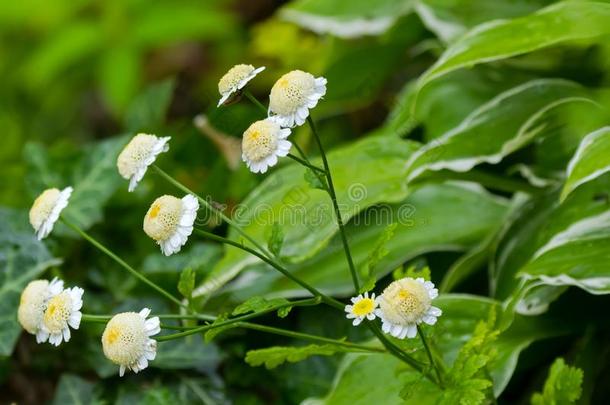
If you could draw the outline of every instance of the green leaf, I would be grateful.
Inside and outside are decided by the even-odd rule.
[[[126,112],[124,120],[126,128],[132,132],[140,132],[145,131],[154,132],[160,129],[164,122],[167,111],[171,102],[175,84],[174,79],[169,79],[149,86],[131,102]]]
[[[94,388],[94,384],[74,375],[68,374],[63,374],[60,379],[53,401],[53,405],[62,405],[66,404],[81,405],[89,405],[94,403],[95,401],[93,390]]]
[[[29,225],[27,213],[21,211],[0,207],[0,356],[8,356],[12,353],[13,348],[22,329],[17,320],[17,311],[21,294],[27,283],[34,279],[47,269],[60,264],[62,260],[54,259],[43,244],[35,238],[33,230]]]
[[[311,169],[307,168],[305,171],[304,176],[305,180],[310,187],[314,189],[324,190],[325,188],[325,183],[321,182],[324,181],[323,177],[318,177],[315,172]]]
[[[567,174],[567,178],[561,194],[562,201],[575,189],[584,183],[596,178],[610,171],[610,127],[605,127],[587,135],[581,142],[573,158],[568,165]]]
[[[266,312],[289,303],[289,301],[283,298],[276,298],[268,300],[262,297],[257,296],[249,299],[235,308],[232,315],[241,315],[246,314],[250,312],[257,313],[262,312]]]
[[[413,189],[411,196],[401,203],[374,207],[364,212],[347,224],[346,230],[356,268],[362,268],[368,259],[370,249],[379,239],[388,225],[398,223],[394,231],[394,237],[387,241],[385,248],[389,253],[376,265],[375,276],[378,279],[391,272],[408,260],[427,252],[438,251],[461,251],[471,247],[499,226],[505,215],[508,205],[504,199],[491,195],[481,188],[472,184],[454,183],[424,185]],[[290,271],[299,278],[331,294],[353,294],[353,287],[349,271],[345,264],[345,256],[340,237],[336,234],[327,248],[308,260],[290,266]],[[303,289],[267,267],[253,267],[241,277],[248,281],[226,288],[231,299],[244,300],[252,296],[272,293],[287,296],[307,295]]]
[[[284,236],[283,231],[281,225],[277,222],[275,222],[272,227],[271,232],[267,245],[271,253],[276,256],[279,256],[284,240]]]
[[[610,238],[609,230],[610,211],[607,200],[607,193],[610,186],[610,176],[602,176],[579,187],[570,194],[562,204],[557,203],[558,193],[554,192],[534,199],[524,206],[503,233],[503,237],[498,245],[491,271],[493,292],[497,297],[506,298],[517,291],[521,282],[516,276],[530,280],[535,285],[555,286],[560,290],[568,286],[576,286],[595,294],[605,294],[610,292],[610,274],[604,264],[607,260],[607,245]],[[523,297],[516,309],[521,313],[537,314],[545,311],[550,301],[558,296],[560,292],[553,292],[553,288],[533,288]]]
[[[74,168],[72,178],[68,184],[72,184],[74,188],[68,205],[62,214],[83,229],[87,229],[103,218],[103,207],[120,185],[128,186],[120,176],[116,167],[117,156],[127,140],[127,136],[118,136],[86,147],[83,153],[83,158]]]
[[[346,405],[356,403],[405,404],[399,394],[408,382],[413,385],[406,391],[410,394],[409,403],[437,405],[442,397],[443,391],[410,368],[405,368],[403,364],[393,356],[382,354],[347,354],[342,361],[330,392],[323,399],[307,400],[309,404]],[[433,303],[444,311],[436,325],[426,329],[429,337],[435,344],[447,365],[452,366],[465,342],[471,341],[475,330],[481,319],[486,319],[492,309],[500,310],[500,303],[483,297],[457,294],[440,295]],[[517,363],[520,353],[533,341],[562,333],[558,328],[557,320],[538,319],[533,323],[530,318],[517,316],[508,330],[504,331],[491,345],[498,352],[489,366],[489,371],[494,384],[495,397],[499,396],[508,383]],[[404,341],[395,341],[424,362],[426,360],[419,339],[411,339]],[[474,379],[464,388],[481,390],[488,383]],[[476,369],[479,359],[467,365],[468,370]],[[468,362],[468,357],[463,355],[464,362]]]
[[[585,90],[573,82],[551,79],[542,79],[529,82],[502,93],[473,112],[459,125],[426,145],[412,155],[407,164],[407,177],[410,182],[427,171],[438,171],[444,169],[460,172],[466,172],[481,163],[498,163],[506,156],[521,148],[530,142],[544,130],[546,125],[541,119],[550,111],[560,105],[572,102],[592,102],[585,98]],[[499,126],[503,131],[496,131]]]
[[[466,1],[444,0],[421,0],[414,3],[415,10],[426,26],[445,42],[450,42],[458,38],[469,28],[481,23],[500,18],[512,18],[528,14],[545,5],[547,2],[543,0],[497,0],[492,3],[485,0],[470,0]]]
[[[360,273],[364,282],[360,292],[362,293],[374,289],[376,280],[375,276],[375,272],[381,260],[388,255],[389,251],[386,247],[386,244],[391,240],[394,235],[394,232],[398,224],[396,223],[392,223],[385,228],[379,238],[374,245],[367,259],[365,264]]]
[[[287,262],[298,262],[312,256],[326,245],[337,231],[332,204],[326,192],[309,187],[303,177],[304,167],[293,164],[271,173],[240,205],[239,220],[243,230],[262,244],[266,242],[267,227],[278,220],[283,229],[284,237],[282,256]],[[416,147],[416,143],[378,137],[370,137],[328,154],[339,205],[345,221],[371,205],[383,202],[395,202],[404,199],[407,193],[404,177],[404,162]],[[204,295],[218,289],[238,274],[246,266],[260,261],[237,248],[227,247],[225,256],[218,264],[205,282],[196,289],[194,296]],[[234,229],[230,229],[230,238],[240,238]]]
[[[245,360],[250,366],[259,366],[264,364],[267,369],[272,369],[286,362],[295,363],[306,359],[311,356],[318,355],[329,356],[341,351],[341,347],[329,344],[325,345],[320,345],[312,344],[307,346],[297,347],[281,347],[279,346],[255,350],[251,350],[247,352]]]
[[[457,69],[498,60],[571,41],[596,39],[610,34],[610,27],[607,22],[610,17],[610,4],[598,2],[582,1],[578,2],[562,2],[550,6],[535,13],[515,19],[493,21],[477,26],[450,46],[436,63],[424,74],[420,78],[418,84],[419,88],[439,77]]]
[[[564,405],[576,403],[580,397],[582,392],[583,372],[580,368],[568,366],[562,358],[558,358],[554,362],[551,368],[543,389],[543,393],[534,393],[531,400],[532,405],[551,405],[560,404]]]
[[[190,299],[195,286],[195,279],[196,275],[194,271],[190,268],[185,268],[182,272],[180,276],[179,282],[177,287],[179,292],[187,299]]]
[[[411,8],[410,2],[398,0],[380,0],[375,3],[375,7],[370,7],[370,3],[365,0],[338,0],[331,3],[324,0],[298,0],[290,2],[286,7],[281,9],[279,14],[282,19],[289,21],[320,34],[327,33],[340,37],[351,38],[366,35],[378,35],[388,30],[399,17],[407,13]]]
[[[209,330],[205,334],[205,342],[208,343],[212,341],[216,336],[225,331],[231,329],[238,327],[237,323],[232,323],[234,324],[229,324],[225,326],[221,326],[213,328]],[[218,324],[227,320],[229,316],[225,313],[218,315],[212,324],[213,325]]]

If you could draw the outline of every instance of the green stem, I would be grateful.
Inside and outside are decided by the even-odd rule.
[[[151,165],[159,174],[169,182],[186,193],[194,195],[199,201],[207,209],[220,217],[224,221],[230,225],[241,235],[261,251],[267,254],[270,254],[265,248],[251,237],[244,231],[232,220],[219,210],[214,207],[207,201],[196,194],[191,190],[176,180],[156,165]]]
[[[96,315],[82,314],[81,319],[82,322],[101,323],[107,323],[111,318],[111,316],[104,316]]]
[[[268,114],[268,109],[254,96],[247,90],[244,90],[243,93],[248,99],[262,111],[265,115],[266,117]]]
[[[307,119],[309,125],[319,148],[328,183],[328,188],[327,190],[332,201],[344,249],[348,263],[352,279],[354,286],[357,292],[360,290],[359,282],[358,278],[351,254],[347,238],[337,200],[336,193],[326,155],[314,123],[310,115]]]
[[[322,172],[320,173],[325,173],[323,169],[316,166],[310,163],[304,159],[298,157],[292,154],[288,154],[287,156],[292,159],[301,164],[315,171]]]
[[[200,229],[195,228],[193,231],[204,237],[215,241],[233,246],[245,251],[259,258],[277,270],[285,276],[302,287],[307,290],[316,297],[320,297],[322,301],[338,309],[343,310],[344,308],[344,304],[322,293],[314,287],[296,277],[281,265],[278,261],[273,258],[268,257],[255,250],[235,241]]]
[[[139,280],[170,300],[180,306],[188,309],[188,307],[177,298],[162,288],[134,269],[118,256],[87,233],[61,216],[61,220],[68,226],[112,259]]]
[[[413,368],[419,372],[431,381],[435,383],[437,382],[426,372],[423,364],[411,356],[406,353],[401,349],[391,342],[383,333],[376,324],[371,322],[367,322],[369,329],[375,334],[378,339],[391,354],[403,361]]]
[[[386,351],[382,349],[334,339],[292,331],[251,323],[242,322],[237,325],[241,327],[254,330],[281,335],[298,339],[308,340],[313,342],[331,344],[352,349],[365,351],[368,352],[384,353]]]
[[[159,341],[165,341],[204,332],[216,328],[226,326],[251,319],[286,307],[305,306],[315,305],[320,302],[320,298],[316,297],[298,301],[290,302],[275,306],[266,310],[240,316],[230,319],[212,324],[199,326],[183,332],[170,335],[161,336],[156,339]]]
[[[443,379],[442,378],[441,373],[435,361],[433,356],[422,328],[419,326],[417,326],[418,332],[430,362],[435,371],[439,386],[444,389]]]

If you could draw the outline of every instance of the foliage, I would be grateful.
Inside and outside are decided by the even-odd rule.
[[[609,304],[610,194],[610,5],[609,1],[493,0],[295,0],[281,2],[232,0],[120,1],[23,0],[0,5],[0,125],[3,129],[0,183],[0,403],[172,403],[437,404],[531,403],[535,404],[602,403],[606,397],[607,321],[599,310]],[[246,96],[218,109],[218,80],[234,63],[267,66],[247,88],[266,107],[271,86],[284,73],[298,68],[328,79],[327,94],[311,112],[327,155],[345,231],[342,235],[327,190],[331,184],[319,172],[284,157],[265,175],[252,175],[241,162],[240,136],[250,123],[266,116]],[[83,313],[110,314],[146,307],[154,314],[172,314],[162,320],[164,337],[197,327],[204,330],[183,338],[158,342],[157,356],[142,373],[119,380],[117,366],[106,361],[99,342],[104,324],[85,321],[59,349],[37,344],[15,319],[22,289],[33,279],[57,277],[85,289]],[[133,194],[117,171],[116,157],[132,135],[141,132],[171,137],[170,150],[154,163],[232,220],[229,224],[201,204],[195,226],[238,245],[222,244],[193,233],[179,254],[166,258],[142,231],[142,219],[153,200],[162,194],[184,196],[151,167]],[[432,303],[444,312],[435,325],[421,325],[444,385],[442,390],[421,339],[388,340],[423,366],[426,376],[390,354],[368,326],[380,325],[378,319],[353,328],[342,307],[362,291],[381,293],[390,282],[407,276],[432,281],[441,293]],[[133,277],[117,263],[60,222],[45,241],[35,240],[26,212],[43,188],[74,186],[65,216],[150,280],[187,305],[179,307]],[[323,167],[317,141],[306,125],[294,128],[290,137],[314,166]],[[311,299],[311,291],[276,271],[278,267],[336,300]],[[348,242],[361,291],[354,290],[343,241]],[[238,247],[269,252],[273,266]],[[306,342],[309,335],[323,339]],[[575,359],[571,367],[562,358]]]
[[[568,366],[562,358],[558,358],[552,365],[547,378],[544,384],[543,393],[537,392],[533,394],[531,401],[532,405],[559,404],[573,404],[580,398],[582,391],[583,371],[579,368]]]

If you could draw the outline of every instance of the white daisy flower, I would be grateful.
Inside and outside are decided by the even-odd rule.
[[[345,305],[346,318],[353,319],[353,325],[358,326],[365,318],[369,320],[374,320],[376,317],[375,311],[379,305],[375,298],[375,293],[372,293],[370,297],[366,291],[363,296],[362,293],[356,297],[351,298],[352,305]]]
[[[278,161],[278,157],[283,157],[287,155],[293,145],[286,138],[291,134],[291,130],[286,128],[282,128],[274,118],[267,118],[267,119],[254,122],[243,134],[242,145],[242,159],[253,173],[265,173],[269,167],[274,166]]]
[[[58,219],[62,211],[68,204],[69,199],[73,189],[72,187],[67,187],[62,190],[55,188],[48,189],[38,196],[30,210],[29,215],[30,222],[36,233],[38,240],[42,239],[49,235],[52,230],[55,223]]]
[[[221,96],[217,106],[219,106],[225,103],[231,96],[245,87],[247,83],[255,77],[259,73],[263,71],[265,67],[254,68],[254,66],[245,64],[239,64],[232,67],[220,80],[218,84],[218,89]]]
[[[117,161],[117,167],[119,172],[122,177],[130,181],[128,191],[132,192],[145,174],[149,166],[154,163],[158,155],[169,150],[168,143],[171,137],[158,137],[154,135],[144,134],[140,133],[133,137],[129,143],[125,146],[119,155]]]
[[[195,221],[199,205],[197,198],[192,195],[187,195],[180,199],[169,195],[165,195],[156,199],[151,206],[145,216],[143,226],[145,233],[160,245],[162,253],[167,256],[180,251],[182,246],[186,243],[193,230],[193,225]]]
[[[309,73],[298,70],[294,70],[284,75],[275,83],[270,92],[269,115],[277,117],[278,121],[282,127],[292,127],[303,124],[309,115],[309,109],[314,108],[320,99],[325,95],[327,80],[323,77],[316,78]]]
[[[133,312],[128,312],[117,314],[108,322],[102,336],[102,341],[103,351],[106,357],[114,363],[120,366],[119,374],[122,378],[127,368],[136,373],[148,367],[148,361],[154,360],[156,356],[156,348],[157,342],[149,337],[160,333],[160,322],[158,317],[147,319],[151,311],[147,308],[143,308],[139,313]]]
[[[63,289],[63,281],[55,278],[50,282],[43,280],[35,280],[30,282],[22,292],[18,309],[18,320],[22,327],[29,333],[36,336],[38,343],[43,343],[42,336],[40,333],[44,315],[48,302],[51,297],[60,293]]]
[[[440,309],[431,305],[431,301],[438,296],[438,291],[432,282],[426,281],[422,278],[404,278],[391,283],[378,298],[380,308],[375,312],[382,319],[382,331],[400,339],[416,337],[417,331],[417,325],[423,322],[430,325],[434,325],[438,317],[443,313]]]
[[[63,290],[49,299],[43,318],[40,330],[37,334],[37,341],[48,341],[55,346],[59,346],[62,341],[68,342],[71,338],[70,327],[76,330],[79,328],[82,316],[81,310],[83,302],[82,297],[84,290],[78,287],[74,287]]]

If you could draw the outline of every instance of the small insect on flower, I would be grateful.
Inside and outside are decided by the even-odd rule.
[[[149,337],[160,333],[160,322],[158,317],[146,319],[150,314],[150,309],[144,308],[139,313],[133,312],[128,312],[117,314],[108,322],[102,336],[102,341],[103,351],[106,357],[114,363],[120,366],[119,374],[122,378],[127,368],[136,373],[148,367],[148,361],[154,360],[156,356],[156,346],[157,342]]]
[[[47,340],[52,344],[56,346],[60,345],[62,341],[68,342],[71,338],[70,327],[76,330],[79,329],[82,316],[81,310],[83,302],[82,297],[84,290],[78,287],[72,287],[64,290],[50,298],[43,316],[43,320],[40,330],[40,338],[43,342]]]
[[[353,325],[358,326],[364,319],[373,320],[376,318],[376,311],[379,305],[379,304],[375,298],[375,293],[372,293],[370,297],[367,291],[363,295],[361,294],[356,297],[351,298],[352,305],[345,305],[346,318],[353,319]]]
[[[423,322],[430,325],[434,325],[438,317],[443,313],[440,309],[431,305],[431,301],[438,296],[438,291],[430,281],[426,281],[422,278],[404,278],[395,281],[390,284],[378,298],[380,307],[376,314],[382,319],[382,330],[387,333],[399,339],[412,338],[417,335],[417,325]]]
[[[220,80],[218,84],[218,89],[221,97],[218,103],[218,107],[223,104],[233,95],[245,87],[247,83],[255,77],[259,73],[263,71],[265,67],[254,68],[254,66],[245,64],[239,64],[232,67]]]
[[[274,166],[278,161],[278,157],[283,157],[288,154],[292,145],[286,138],[291,134],[291,130],[286,128],[281,128],[278,122],[272,118],[267,119],[254,122],[243,134],[242,145],[242,159],[253,173],[265,173],[269,167]]]
[[[167,256],[180,251],[182,246],[186,243],[193,230],[193,225],[195,221],[199,207],[198,199],[192,195],[187,195],[180,199],[173,196],[165,195],[156,199],[151,206],[145,216],[143,226],[145,233],[159,244],[163,254]]]
[[[325,95],[327,80],[323,77],[316,78],[309,73],[298,70],[294,70],[282,76],[274,85],[271,90],[270,94],[269,115],[277,117],[279,124],[283,127],[292,127],[303,124],[309,115],[309,109],[314,108],[320,99]]]
[[[117,167],[121,176],[129,181],[128,191],[132,192],[145,174],[149,166],[154,163],[158,155],[169,150],[168,141],[172,138],[168,137],[158,137],[154,135],[144,134],[141,133],[132,138],[130,142],[125,146],[119,155],[117,161]]]
[[[72,187],[67,187],[62,190],[55,188],[47,189],[37,197],[32,206],[29,213],[29,220],[36,233],[38,240],[42,239],[49,235],[52,230],[55,223],[58,219],[62,211],[68,204],[69,199],[73,189]]]
[[[30,334],[35,335],[38,343],[44,342],[43,338],[45,335],[41,330],[44,315],[49,299],[63,291],[63,282],[55,277],[51,282],[44,280],[35,280],[30,282],[22,292],[18,309],[18,320],[22,327]]]

